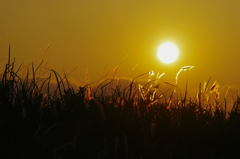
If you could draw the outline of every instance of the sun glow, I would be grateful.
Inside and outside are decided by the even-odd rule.
[[[157,51],[157,55],[160,61],[164,62],[162,63],[168,63],[166,64],[174,62],[178,57],[179,52],[177,46],[174,44],[170,42],[166,42],[166,43],[161,44]]]

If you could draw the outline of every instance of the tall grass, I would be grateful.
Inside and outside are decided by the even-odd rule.
[[[159,74],[155,75],[152,71],[142,74],[132,79],[128,84],[123,86],[119,80],[116,80],[116,72],[119,68],[119,66],[99,81],[96,87],[92,89],[92,84],[81,86],[78,90],[74,90],[67,78],[66,74],[62,77],[55,71],[50,69],[48,70],[44,69],[43,60],[35,67],[34,62],[26,67],[20,66],[16,68],[15,61],[10,62],[10,50],[9,53],[9,59],[4,71],[1,76],[0,87],[0,152],[1,158],[234,158],[239,155],[240,141],[240,118],[239,107],[240,101],[238,96],[230,110],[228,112],[226,103],[219,102],[218,84],[215,82],[210,87],[210,79],[202,87],[201,83],[195,99],[187,98],[187,88],[185,94],[179,98],[175,97],[178,89],[176,76],[176,84],[171,84],[167,82],[160,82],[159,79],[163,74]],[[146,76],[148,80],[145,84],[138,83],[137,78]],[[51,87],[51,79],[57,82],[56,87]],[[163,90],[163,84],[171,86],[169,90]]]

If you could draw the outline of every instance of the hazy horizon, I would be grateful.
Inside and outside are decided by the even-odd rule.
[[[180,1],[174,0],[166,1],[152,0],[148,1],[142,0],[138,1],[132,0],[114,1],[106,0],[100,1],[96,0],[86,1],[82,1],[72,0],[68,1],[62,0],[54,0],[50,1],[42,0],[38,0],[34,1],[26,0],[19,1],[15,0],[2,0],[0,3],[0,42],[1,62],[0,66],[2,70],[7,61],[8,53],[8,46],[11,45],[11,58],[15,57],[16,62],[19,66],[22,62],[26,65],[36,60],[36,65],[40,63],[44,52],[50,44],[50,48],[45,55],[45,62],[48,62],[48,68],[53,69],[62,74],[64,69],[67,74],[76,68],[76,70],[70,75],[74,80],[81,85],[84,83],[86,76],[86,68],[88,68],[88,78],[92,81],[97,81],[101,76],[120,64],[122,69],[119,73],[119,78],[133,78],[141,74],[152,70],[156,73],[167,73],[160,79],[163,81],[174,83],[176,74],[183,66],[195,66],[195,68],[186,72],[182,72],[179,77],[179,83],[183,88],[188,80],[189,89],[198,89],[199,83],[207,80],[212,76],[211,85],[216,79],[220,85],[220,90],[225,91],[231,86],[230,91],[236,94],[240,87],[240,75],[236,72],[240,64],[238,61],[240,50],[238,43],[240,36],[240,22],[238,18],[240,11],[238,8],[240,1],[214,1],[200,0],[192,1],[188,0]],[[157,59],[156,52],[159,45],[166,41],[173,41],[178,47],[180,52],[179,57],[175,63],[169,64],[163,64]],[[147,75],[141,78],[147,81]]]

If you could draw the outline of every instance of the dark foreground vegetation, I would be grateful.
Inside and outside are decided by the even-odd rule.
[[[205,86],[200,87],[196,99],[189,100],[186,95],[174,97],[176,87],[172,84],[172,89],[168,90],[171,96],[166,96],[161,89],[161,83],[156,80],[151,80],[144,85],[137,84],[136,78],[123,87],[120,83],[110,85],[114,81],[114,77],[103,81],[93,90],[91,90],[91,85],[82,86],[76,92],[71,86],[67,79],[67,76],[62,77],[52,69],[47,72],[48,76],[45,79],[41,73],[37,74],[38,71],[42,72],[42,62],[35,68],[33,64],[25,68],[20,65],[17,69],[14,63],[8,62],[5,71],[1,74],[0,85],[0,158],[35,158],[49,158],[53,159],[64,158],[80,158],[82,159],[97,158],[101,159],[106,158],[152,159],[157,158],[165,159],[186,158],[198,159],[203,158],[215,159],[238,158],[240,154],[240,114],[239,110],[240,98],[235,99],[234,103],[228,111],[226,104],[218,101],[217,83],[210,87],[208,81]],[[51,87],[51,80],[53,79],[57,81],[56,88]],[[20,73],[25,71],[25,76]]]

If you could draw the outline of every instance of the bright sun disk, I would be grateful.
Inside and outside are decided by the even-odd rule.
[[[170,42],[166,42],[166,43],[161,44],[157,51],[157,55],[160,61],[164,62],[162,63],[168,63],[166,64],[174,62],[178,57],[179,52],[177,46],[174,44]]]

